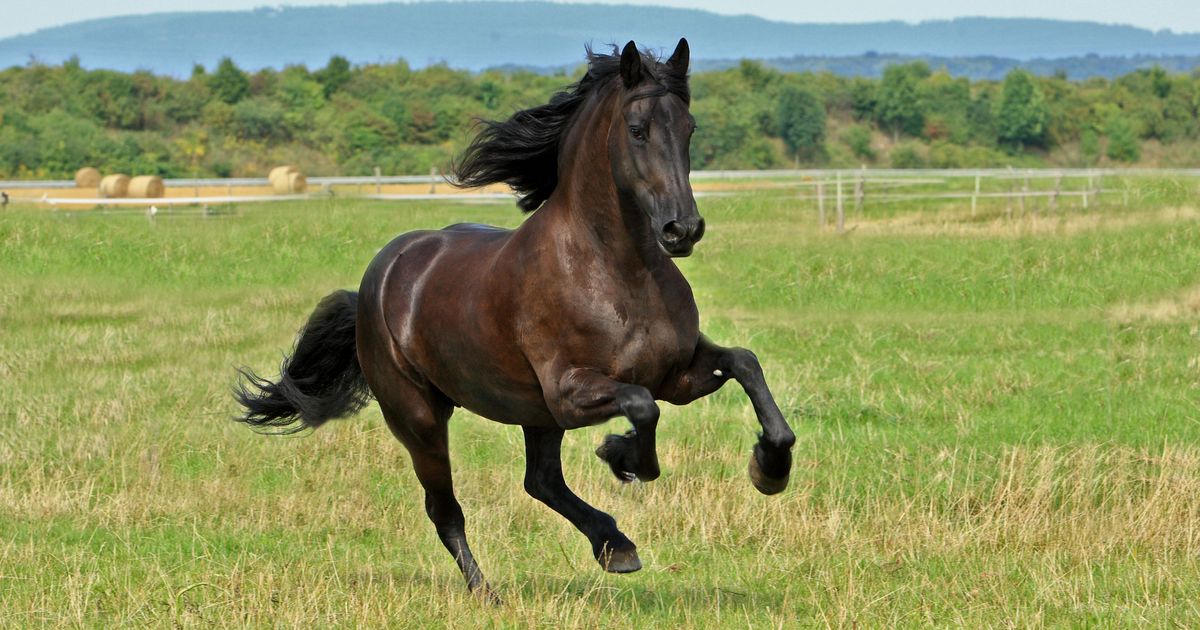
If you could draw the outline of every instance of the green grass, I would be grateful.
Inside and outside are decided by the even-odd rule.
[[[846,235],[814,227],[815,210],[780,194],[702,199],[709,235],[682,267],[694,284],[706,332],[718,342],[753,347],[799,437],[791,489],[779,497],[760,497],[746,480],[745,465],[756,427],[750,406],[734,386],[685,408],[665,407],[659,434],[663,479],[620,487],[590,451],[604,433],[623,430],[623,421],[570,434],[563,447],[566,475],[579,494],[614,515],[641,552],[646,569],[628,577],[600,573],[581,534],[523,492],[521,431],[459,413],[452,425],[452,454],[473,548],[505,604],[491,608],[471,598],[424,515],[419,485],[375,408],[301,438],[262,438],[231,422],[233,367],[246,364],[269,373],[316,301],[335,287],[355,287],[366,262],[395,233],[465,220],[516,226],[520,214],[507,206],[376,203],[348,200],[243,207],[218,217],[177,210],[150,222],[141,214],[9,209],[0,221],[0,625],[70,625],[528,627],[1200,626],[1200,220],[1191,183],[1148,183],[1084,212],[1073,202],[1010,219],[1002,202],[986,204],[973,217],[963,203],[926,208],[903,203],[852,215]]]

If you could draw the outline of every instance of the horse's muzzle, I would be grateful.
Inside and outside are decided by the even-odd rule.
[[[658,238],[660,245],[667,254],[673,257],[685,257],[690,255],[695,244],[701,240],[705,231],[705,222],[699,215],[682,219],[669,221],[664,225]]]

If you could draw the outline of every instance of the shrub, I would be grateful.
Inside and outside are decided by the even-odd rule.
[[[839,137],[842,143],[846,145],[855,157],[867,161],[872,161],[877,157],[871,143],[872,139],[870,129],[864,125],[852,125],[844,130]]]
[[[895,146],[890,153],[891,167],[901,169],[922,168],[926,167],[926,161],[919,144],[914,142],[903,142]]]
[[[1140,157],[1140,148],[1136,132],[1133,124],[1127,117],[1118,115],[1112,118],[1105,127],[1105,134],[1108,138],[1108,143],[1106,154],[1110,159],[1121,162],[1136,162]]]

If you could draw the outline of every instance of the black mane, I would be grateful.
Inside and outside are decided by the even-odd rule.
[[[469,145],[453,167],[458,187],[474,187],[503,182],[512,187],[520,196],[518,206],[525,212],[535,211],[551,195],[558,183],[557,165],[560,142],[570,128],[576,113],[589,96],[598,91],[610,81],[619,80],[621,56],[614,45],[612,54],[598,54],[587,48],[588,71],[578,82],[553,95],[547,104],[517,112],[506,121],[480,121],[484,128]],[[643,50],[642,59],[649,76],[667,92],[678,95],[687,102],[690,98],[686,72],[678,72],[669,64],[660,63],[657,57]]]

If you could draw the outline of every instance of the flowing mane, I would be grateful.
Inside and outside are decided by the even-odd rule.
[[[570,129],[576,113],[592,94],[599,91],[620,74],[620,55],[614,45],[612,54],[595,53],[587,47],[588,71],[578,82],[553,95],[546,105],[519,111],[505,121],[479,121],[484,127],[452,167],[459,186],[466,188],[504,182],[521,195],[517,205],[525,212],[533,212],[551,195],[558,183],[557,165],[561,141]],[[667,93],[676,94],[686,102],[691,101],[686,72],[679,72],[647,51],[641,51],[643,63],[651,79]]]

